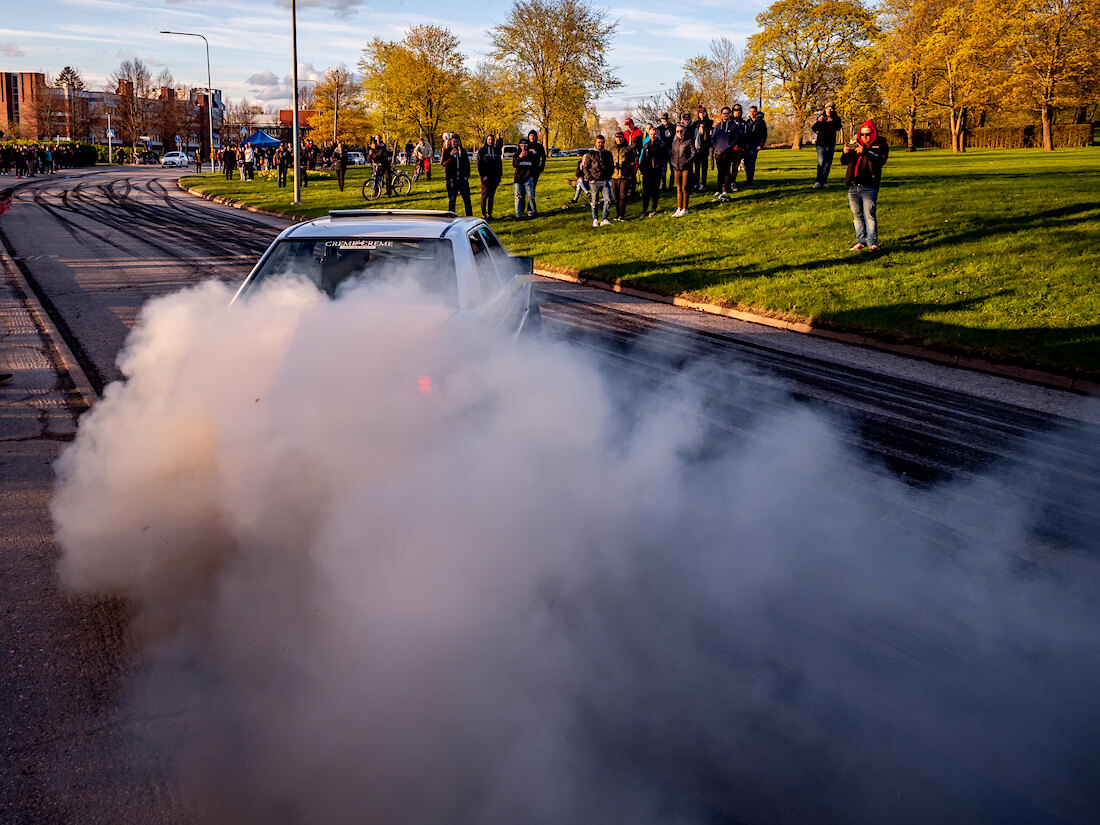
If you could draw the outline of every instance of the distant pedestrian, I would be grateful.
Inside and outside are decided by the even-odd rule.
[[[610,225],[608,218],[611,194],[611,177],[614,165],[614,161],[610,151],[605,148],[605,136],[597,135],[593,148],[588,150],[582,160],[581,168],[584,179],[589,185],[591,201],[592,222],[593,228]],[[598,216],[598,202],[602,195],[603,202],[602,221]]]
[[[226,180],[232,180],[234,170],[236,169],[237,163],[236,153],[233,147],[227,147],[223,149],[222,165]]]
[[[537,211],[533,207],[535,199],[538,181],[545,167],[547,159],[547,151],[544,145],[538,141],[538,133],[535,129],[528,132],[528,151],[532,153],[536,159],[535,169],[533,173],[531,189],[531,200],[532,208],[528,213],[529,218],[537,216]]]
[[[817,175],[812,188],[822,188],[826,186],[833,161],[837,137],[842,128],[842,120],[836,113],[835,104],[829,101],[811,128],[816,136],[817,160]]]
[[[333,150],[332,157],[332,163],[337,175],[338,188],[341,193],[344,189],[345,179],[348,163],[348,153],[342,141],[338,141]]]
[[[469,217],[473,214],[469,184],[470,170],[470,159],[468,154],[462,146],[460,136],[456,133],[452,133],[450,151],[445,159],[441,159],[445,172],[448,197],[448,211],[455,211],[457,198],[461,195],[465,208],[465,216]]]
[[[877,224],[877,201],[881,178],[881,170],[888,160],[889,148],[885,139],[878,135],[874,122],[868,119],[859,128],[856,138],[850,143],[844,145],[841,162],[847,166],[846,175],[849,203],[853,215],[856,243],[851,247],[851,251],[858,251],[866,248],[873,251],[879,250]]]
[[[495,136],[490,133],[485,138],[483,146],[479,148],[477,156],[477,170],[481,185],[481,196],[480,201],[481,215],[483,219],[492,220],[495,193],[501,181],[503,172],[502,159],[500,147],[496,143]]]
[[[692,167],[696,157],[695,141],[686,134],[691,125],[682,123],[676,127],[675,135],[670,153],[670,164],[675,185],[677,189],[677,210],[673,213],[673,217],[681,217],[687,214],[692,180]]]
[[[746,183],[750,185],[754,182],[756,163],[759,152],[767,144],[768,131],[763,112],[751,105],[745,127],[744,156],[745,175]]]
[[[425,176],[426,180],[431,180],[431,168],[433,160],[433,150],[431,146],[425,138],[421,137],[414,148],[414,156],[420,164],[422,172]]]
[[[277,187],[281,188],[285,188],[287,184],[287,174],[288,168],[292,160],[292,153],[289,147],[284,143],[276,149],[274,159],[275,168],[277,172]]]
[[[407,141],[405,147],[405,162],[409,164],[413,163],[414,157],[413,158],[414,146],[411,141]]]
[[[669,150],[675,135],[675,125],[671,123],[669,113],[662,113],[657,130],[658,138],[664,143],[666,152],[665,151],[666,162],[664,166],[661,170],[661,189],[667,189],[669,185],[667,158]]]

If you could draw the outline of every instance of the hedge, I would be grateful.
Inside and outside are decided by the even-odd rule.
[[[1040,124],[1021,127],[980,127],[966,130],[966,146],[970,148],[994,148],[1015,149],[1042,148],[1042,128]],[[1056,148],[1084,148],[1093,145],[1093,125],[1089,124],[1053,125],[1053,140]],[[917,129],[914,134],[915,148],[952,148],[952,132],[944,129]],[[908,146],[907,135],[904,129],[886,130],[885,136],[890,146]]]

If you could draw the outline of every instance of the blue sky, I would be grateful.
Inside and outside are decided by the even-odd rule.
[[[159,35],[161,29],[203,33],[210,41],[212,84],[234,101],[246,96],[263,105],[289,106],[291,61],[289,0],[156,0],[139,4],[122,0],[47,0],[39,3],[8,1],[0,22],[0,71],[42,71],[56,76],[65,65],[78,66],[90,88],[103,88],[112,72],[124,58],[141,57],[157,73],[166,66],[180,84],[205,87],[206,67],[202,40]],[[688,57],[707,51],[710,39],[725,35],[740,46],[755,29],[755,17],[767,4],[761,0],[681,0],[661,2],[647,1],[632,5],[607,5],[609,16],[621,22],[610,56],[625,84],[615,98],[599,101],[601,115],[620,115],[636,99],[662,90],[662,85],[682,77],[682,64]],[[490,50],[489,28],[506,18],[511,0],[453,3],[425,0],[378,5],[366,0],[299,0],[297,7],[298,54],[301,79],[316,78],[333,64],[355,67],[364,44],[375,35],[398,40],[408,26],[427,22],[445,25],[459,36],[470,65]]]

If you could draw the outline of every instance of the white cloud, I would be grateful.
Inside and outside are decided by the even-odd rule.
[[[11,57],[20,57],[25,56],[26,52],[11,43],[0,44],[0,55]]]
[[[269,70],[251,75],[245,82],[253,86],[274,86],[279,85],[279,80],[277,76]]]

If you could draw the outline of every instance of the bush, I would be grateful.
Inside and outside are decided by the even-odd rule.
[[[1021,127],[979,127],[966,130],[966,147],[971,148],[1024,149],[1042,147],[1042,127],[1038,123]],[[1053,125],[1053,139],[1055,148],[1082,148],[1091,146],[1093,142],[1093,126],[1089,124]],[[950,131],[945,129],[917,129],[914,134],[915,148],[950,148],[952,144]],[[884,135],[891,146],[907,146],[907,137],[904,129],[889,129]]]

